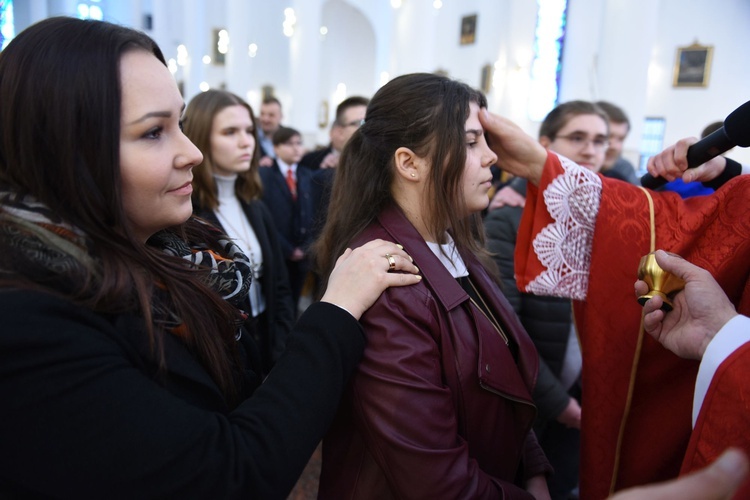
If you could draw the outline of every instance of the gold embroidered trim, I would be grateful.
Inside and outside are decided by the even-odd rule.
[[[630,377],[628,391],[625,406],[618,436],[615,454],[615,459],[609,493],[614,495],[619,469],[622,443],[624,438],[624,433],[632,402],[635,380],[641,352],[643,341],[644,332],[643,317],[641,317],[639,331]],[[655,251],[655,213],[653,200],[649,191],[642,187],[640,188],[646,195],[649,204],[650,226],[650,252]]]

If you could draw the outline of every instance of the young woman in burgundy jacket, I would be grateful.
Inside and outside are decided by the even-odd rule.
[[[536,413],[531,394],[537,377],[538,359],[533,344],[482,262],[486,260],[478,215],[487,205],[492,176],[489,167],[498,160],[487,144],[477,115],[487,102],[481,93],[450,79],[430,74],[413,74],[396,78],[380,89],[369,104],[364,125],[352,136],[342,155],[332,195],[328,219],[316,249],[323,277],[331,269],[335,255],[348,246],[357,247],[375,236],[397,242],[412,256],[424,279],[414,287],[387,290],[361,319],[368,341],[364,357],[343,398],[336,420],[324,441],[320,499],[439,498],[548,498],[545,474],[552,471],[531,430]]]

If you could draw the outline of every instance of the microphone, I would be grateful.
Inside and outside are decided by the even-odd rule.
[[[687,152],[687,158],[688,168],[695,168],[735,146],[746,147],[750,146],[750,100],[729,114],[725,120],[722,127],[690,146]],[[647,173],[641,177],[641,185],[651,189],[656,189],[669,182],[661,177],[655,177]]]

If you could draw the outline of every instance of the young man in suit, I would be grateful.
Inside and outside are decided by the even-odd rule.
[[[330,143],[328,147],[313,151],[303,156],[300,163],[313,170],[335,168],[338,163],[338,159],[345,145],[364,120],[369,99],[361,96],[351,96],[340,103],[336,109],[336,116],[329,133]]]
[[[268,207],[274,219],[286,262],[292,293],[292,300],[297,306],[309,268],[307,248],[311,241],[311,228],[313,215],[310,191],[312,171],[299,164],[303,151],[301,135],[297,130],[286,127],[280,127],[273,136],[273,141],[276,158],[272,167],[259,169],[263,188],[262,200]]]

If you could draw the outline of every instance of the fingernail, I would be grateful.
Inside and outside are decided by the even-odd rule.
[[[416,266],[414,266],[415,269],[418,274],[420,272],[418,267]]]
[[[399,249],[403,250],[405,248],[400,244],[396,244]]]
[[[417,277],[418,281],[421,281],[422,280],[422,276],[420,275],[416,275],[416,279]]]
[[[747,469],[747,464],[745,460],[743,460],[741,453],[734,449],[730,449],[723,453],[716,462],[716,467],[720,469],[730,476],[730,477],[740,479],[745,473]]]

